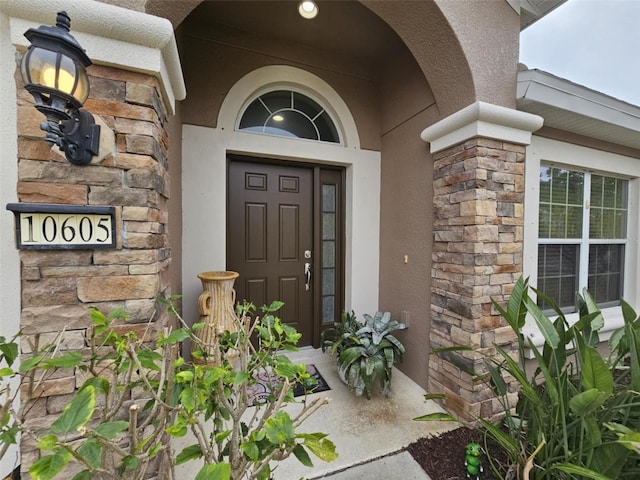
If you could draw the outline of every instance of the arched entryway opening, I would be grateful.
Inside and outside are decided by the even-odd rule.
[[[300,18],[291,2],[253,2],[241,6],[238,2],[204,2],[185,18],[177,32],[188,95],[181,107],[183,127],[182,202],[182,275],[185,315],[195,317],[195,300],[200,288],[196,275],[199,271],[228,268],[227,245],[228,155],[314,166],[323,165],[344,170],[344,302],[340,306],[361,316],[379,309],[391,311],[394,317],[409,324],[409,333],[403,337],[407,347],[406,372],[423,385],[427,382],[429,331],[429,305],[432,222],[432,175],[427,148],[420,138],[421,129],[439,119],[438,104],[417,61],[403,41],[381,18],[359,2],[326,2],[315,22]],[[258,135],[237,131],[237,121],[245,105],[261,92],[274,88],[298,88],[333,110],[333,117],[343,135],[342,146]]]
[[[302,163],[336,165],[345,167],[345,261],[344,306],[360,315],[381,309],[391,311],[394,317],[410,325],[404,337],[408,352],[404,370],[426,387],[428,363],[433,222],[433,179],[431,157],[420,136],[422,130],[474,98],[477,93],[464,48],[458,40],[455,31],[438,5],[428,7],[428,18],[413,19],[411,9],[391,12],[381,7],[357,2],[326,2],[316,23],[299,18],[291,2],[232,2],[204,2],[190,13],[177,30],[188,94],[180,109],[183,132],[182,234],[183,286],[186,313],[199,288],[195,274],[206,261],[207,268],[227,268],[226,248],[216,248],[197,258],[192,252],[201,244],[226,245],[226,204],[227,154],[233,154]],[[327,145],[289,144],[286,139],[260,138],[238,146],[235,122],[244,103],[273,80],[308,89],[309,83],[303,78],[269,80],[260,77],[263,68],[291,68],[323,81],[335,92],[339,103],[325,102],[335,108],[342,102],[349,116],[336,115],[337,123],[350,116],[359,143],[347,143],[329,153]],[[349,156],[358,152],[368,159],[378,159],[378,171],[358,171]],[[242,79],[256,77],[234,108],[227,109],[231,92]],[[199,221],[188,220],[194,201],[208,210]],[[225,161],[210,162],[221,151]],[[216,203],[202,202],[204,193]],[[202,232],[207,232],[206,242],[198,241]],[[433,77],[437,90],[426,80]]]

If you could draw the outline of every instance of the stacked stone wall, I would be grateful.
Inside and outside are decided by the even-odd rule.
[[[117,308],[123,308],[130,318],[115,327],[121,331],[131,330],[147,340],[155,339],[159,330],[172,321],[156,298],[171,295],[168,269],[171,258],[167,231],[169,190],[167,116],[156,77],[99,66],[91,66],[88,71],[91,83],[91,95],[84,108],[106,122],[116,135],[113,153],[99,163],[86,166],[73,166],[61,155],[47,145],[39,125],[45,118],[33,106],[33,100],[23,87],[20,76],[16,72],[18,115],[18,198],[21,203],[49,203],[71,205],[98,205],[115,206],[117,214],[117,247],[113,249],[71,250],[21,250],[21,322],[23,359],[29,358],[36,341],[41,345],[54,341],[63,332],[59,349],[87,352],[87,332],[90,325],[89,309],[93,306],[106,313]],[[36,393],[37,398],[28,412],[26,428],[41,427],[52,423],[71,399],[83,380],[74,369],[62,369],[48,375]],[[29,437],[23,435],[21,467],[25,470],[40,455]]]
[[[447,393],[446,407],[467,420],[477,417],[492,418],[501,413],[502,407],[485,381],[473,374],[487,372],[482,359],[484,355],[496,356],[495,344],[509,351],[514,351],[516,338],[510,327],[501,318],[490,299],[504,305],[522,271],[524,176],[525,147],[494,140],[476,138],[434,154],[434,241],[432,275],[432,302],[431,349],[469,345],[474,351],[440,353],[431,357],[429,391]]]

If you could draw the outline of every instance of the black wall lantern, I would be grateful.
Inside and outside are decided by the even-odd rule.
[[[58,12],[55,27],[42,26],[29,29],[24,36],[32,43],[22,60],[21,72],[25,87],[35,99],[35,107],[46,116],[47,121],[41,124],[40,128],[47,132],[46,139],[50,146],[56,145],[64,152],[68,161],[75,165],[88,165],[99,149],[100,126],[96,125],[92,115],[81,108],[89,95],[89,80],[85,68],[93,63],[74,37],[70,33],[70,18],[66,12]]]

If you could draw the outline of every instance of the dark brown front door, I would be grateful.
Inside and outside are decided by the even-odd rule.
[[[237,301],[249,300],[258,307],[276,300],[284,301],[284,306],[278,315],[287,323],[295,327],[302,335],[300,345],[313,344],[314,324],[314,299],[311,274],[307,277],[305,264],[312,265],[314,216],[313,211],[313,186],[314,172],[312,168],[243,161],[230,160],[228,170],[228,191],[227,268],[240,273],[235,285]]]

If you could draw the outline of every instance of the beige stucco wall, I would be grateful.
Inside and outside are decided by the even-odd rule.
[[[365,1],[361,2],[386,21],[396,32],[409,48],[432,88],[441,114],[444,117],[478,100],[513,108],[515,104],[515,82],[519,48],[519,16],[505,1],[479,0],[472,2],[453,0],[434,0],[430,1],[395,1],[391,2]]]
[[[577,145],[580,145],[594,149],[640,159],[640,150],[633,148],[615,144],[590,137],[569,132],[550,127],[543,127],[536,132],[536,136],[543,137]]]
[[[181,105],[177,103],[175,115],[168,120],[167,132],[170,139],[168,151],[169,164],[168,169],[171,180],[170,185],[170,195],[168,201],[168,235],[171,248],[172,261],[169,267],[170,281],[174,295],[180,295],[182,291],[182,186],[180,181],[182,168],[182,124]]]
[[[187,86],[189,94],[183,104],[183,123],[201,126],[216,127],[219,109],[229,89],[241,78],[255,69],[268,65],[289,65],[299,67],[322,78],[336,90],[347,104],[358,126],[362,149],[380,150],[379,91],[373,81],[368,79],[376,76],[372,66],[362,65],[356,58],[351,62],[342,61],[318,52],[309,53],[308,48],[275,40],[254,37],[216,25],[199,25],[188,18],[182,26],[181,57]]]
[[[446,116],[478,100],[513,108],[515,104],[515,79],[519,48],[520,16],[506,1],[494,0],[477,0],[470,2],[455,0],[402,0],[384,1],[360,0],[360,2],[390,25],[408,46],[424,73],[435,94],[442,115]],[[175,28],[200,4],[202,0],[183,0],[179,2],[167,2],[163,0],[98,0],[133,10],[142,11],[169,19]]]
[[[4,121],[0,125],[0,147],[3,153],[0,165],[0,204],[3,209],[6,204],[16,202],[18,198],[16,187],[18,163],[10,159],[17,159],[17,119],[16,88],[14,78],[16,66],[15,49],[10,40],[10,18],[0,9],[0,86],[0,109]],[[0,306],[2,317],[0,324],[0,335],[10,338],[20,331],[20,298],[21,294],[20,277],[20,263],[19,252],[15,249],[14,226],[14,217],[7,211],[3,211],[0,217],[0,231],[9,233],[0,236]],[[17,446],[12,446],[0,460],[0,477],[5,478],[19,463],[19,454]],[[10,386],[14,392],[19,388],[19,378],[15,378]]]
[[[420,69],[411,55],[407,52],[385,68],[381,83],[382,99],[382,116],[381,219],[380,242],[381,248],[380,271],[380,310],[392,312],[392,317],[406,323],[409,329],[398,334],[408,350],[401,369],[426,388],[428,375],[428,364],[430,309],[432,229],[433,217],[432,160],[426,144],[418,138],[423,126],[434,122],[438,114],[433,96]]]

